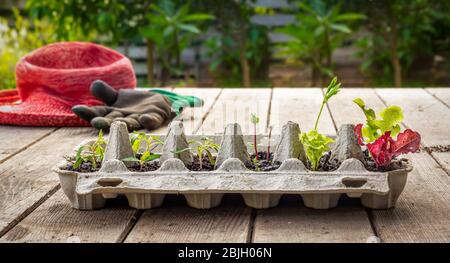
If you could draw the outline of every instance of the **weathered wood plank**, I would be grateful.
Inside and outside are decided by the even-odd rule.
[[[177,88],[173,91],[182,95],[189,95],[196,96],[204,100],[204,104],[202,107],[186,108],[182,111],[181,118],[183,121],[185,132],[187,134],[193,134],[199,129],[202,124],[204,119],[203,119],[212,108],[218,97],[222,89],[214,88]]]
[[[10,227],[14,225],[32,211],[52,194],[57,188],[59,184],[58,176],[50,171],[61,159],[63,155],[71,152],[75,146],[88,137],[95,136],[96,132],[91,128],[64,128],[58,130],[52,134],[33,145],[26,150],[9,159],[0,165],[0,236],[4,234]]]
[[[415,169],[409,174],[407,184],[395,208],[388,210],[373,210],[372,215],[373,221],[377,232],[383,242],[450,242],[450,178],[434,160],[425,152],[407,155]]]
[[[299,123],[301,131],[308,131],[314,128],[315,123],[323,97],[321,89],[317,88],[303,88],[299,89],[291,88],[275,88],[273,94],[271,108],[271,116],[270,125],[272,125],[274,134],[279,134],[283,125],[288,121],[293,121]],[[318,130],[325,134],[335,134],[335,129],[328,110],[325,106],[320,121],[319,120]]]
[[[422,89],[406,88],[400,89],[376,89],[377,94],[389,105],[400,105],[404,111],[404,122],[408,127],[421,133],[422,137],[422,142],[424,146],[450,145],[450,137],[447,129],[450,127],[450,109],[431,95]]]
[[[194,242],[246,242],[247,240],[251,213],[251,209],[243,206],[243,202],[239,196],[228,196],[226,195],[221,205],[216,208],[205,210],[201,210],[187,207],[183,196],[168,196],[162,208],[145,211],[135,226],[133,230],[127,237],[125,242],[183,242],[189,243]]]
[[[125,240],[125,242],[247,242],[249,236],[252,219],[251,214],[252,209],[245,206],[241,198],[226,195],[223,202],[219,207],[207,210],[197,210],[187,207],[184,197],[170,198],[164,202],[163,207],[158,209],[145,211]],[[212,135],[217,131],[222,132],[226,124],[230,122],[247,123],[251,112],[256,112],[262,118],[260,127],[264,128],[267,121],[270,99],[270,89],[245,89],[241,92],[233,89],[227,89],[222,91],[214,105],[206,117],[196,134]],[[246,128],[244,132],[248,132],[249,128],[247,124]]]
[[[366,212],[360,206],[358,200],[345,200],[348,202],[341,202],[338,208],[327,210],[315,210],[304,207],[300,196],[287,196],[278,207],[272,209],[262,210],[258,210],[255,222],[254,229],[253,242],[357,242],[367,242],[373,240],[373,233]]]
[[[50,127],[29,127],[11,126],[7,126],[1,125],[0,128],[0,163],[4,162],[8,158],[13,155],[25,149],[38,140],[54,132],[58,128]]]
[[[116,242],[123,232],[129,227],[130,221],[138,210],[129,208],[125,200],[109,202],[109,204],[114,203],[113,207],[108,205],[101,210],[91,211],[79,211],[71,207],[62,190],[59,190],[51,197],[0,239],[0,242],[83,242]]]
[[[226,125],[230,123],[236,122],[240,124],[244,134],[253,134],[253,127],[250,121],[250,117],[251,113],[256,113],[260,118],[260,123],[257,128],[257,134],[266,133],[267,114],[268,114],[271,91],[271,89],[260,89],[254,88],[252,89],[224,89],[212,109],[207,116],[203,124],[198,131],[197,134],[209,135],[223,132]]]
[[[438,98],[441,101],[448,107],[450,108],[450,88],[446,87],[448,88],[426,88],[426,91]]]
[[[253,242],[365,242],[374,235],[367,213],[357,201],[346,198],[341,199],[338,207],[327,211],[315,210],[304,207],[299,197],[296,202],[291,199],[283,202],[277,207],[270,209],[257,211],[254,227]],[[323,97],[321,90],[317,89],[274,89],[272,108],[270,118],[270,123],[275,125],[274,133],[279,133],[280,125],[290,120],[299,123],[304,132],[312,129]],[[330,115],[327,108],[324,108],[323,116],[319,124],[319,130],[324,133],[335,134],[335,129]],[[350,107],[350,103],[342,105],[335,100],[331,102],[343,108]]]
[[[384,242],[450,242],[450,179],[442,168],[430,155],[424,151],[420,153],[407,155],[415,168],[408,178],[408,182],[399,200],[395,209],[384,211],[372,211],[375,229]],[[405,118],[404,124],[421,132],[424,146],[433,146],[441,144],[448,144],[450,140],[447,130],[450,120],[450,112],[448,108],[422,89],[396,89],[388,90],[380,89],[376,91],[387,104],[395,104],[403,107]],[[448,164],[448,154],[446,158]]]

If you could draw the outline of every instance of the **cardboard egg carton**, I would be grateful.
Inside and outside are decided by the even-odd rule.
[[[122,160],[133,155],[128,132],[125,124],[121,122],[113,122],[101,168],[98,172],[84,173],[66,170],[67,160],[60,164],[55,170],[59,175],[61,186],[73,207],[82,210],[98,209],[103,207],[107,198],[115,198],[119,195],[125,195],[131,207],[139,209],[149,209],[161,206],[166,194],[181,194],[185,196],[188,205],[195,208],[206,209],[219,206],[224,194],[241,194],[247,206],[260,209],[277,206],[283,194],[301,195],[305,206],[316,209],[327,209],[337,206],[341,195],[345,194],[353,198],[360,198],[363,206],[375,209],[386,209],[394,206],[406,183],[408,174],[413,168],[408,164],[401,169],[386,172],[376,172],[368,171],[363,164],[364,157],[353,131],[353,125],[343,125],[340,129],[332,150],[331,159],[337,159],[341,164],[337,170],[328,172],[308,170],[305,166],[307,160],[303,146],[299,140],[300,129],[298,124],[290,122],[284,125],[279,136],[275,136],[276,142],[273,160],[282,164],[275,170],[266,172],[247,169],[251,162],[246,142],[250,142],[252,136],[242,134],[240,126],[236,123],[227,125],[222,136],[210,136],[214,141],[220,141],[221,147],[216,157],[215,171],[192,171],[186,168],[193,160],[193,152],[177,150],[189,147],[188,140],[200,136],[185,136],[183,128],[183,122],[173,120],[161,148],[160,167],[157,171],[141,172],[131,172]],[[267,138],[263,136],[257,137],[260,142]]]

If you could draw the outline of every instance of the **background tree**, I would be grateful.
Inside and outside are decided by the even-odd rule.
[[[296,2],[299,9],[295,17],[295,23],[291,24],[277,30],[293,38],[292,40],[281,44],[279,55],[286,57],[290,60],[300,60],[310,65],[312,74],[312,85],[320,85],[325,77],[330,77],[334,75],[333,71],[332,54],[335,49],[340,47],[344,38],[352,33],[351,24],[357,20],[361,20],[365,18],[364,14],[354,13],[344,13],[340,10],[342,6],[341,2],[330,6],[321,0],[309,1]]]

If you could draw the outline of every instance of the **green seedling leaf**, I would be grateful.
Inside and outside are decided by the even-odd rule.
[[[311,170],[317,170],[318,168],[319,161],[322,156],[325,152],[330,150],[328,145],[335,141],[334,140],[326,136],[319,133],[315,130],[311,130],[310,132],[306,133],[301,133],[299,138],[303,145],[305,149],[306,154],[308,158],[311,163]]]
[[[129,157],[122,159],[122,161],[133,162],[140,162],[140,160],[138,158],[134,157]]]
[[[180,149],[171,151],[172,153],[177,154],[187,151],[191,150],[191,148],[187,147],[189,148]]]
[[[75,158],[75,162],[73,166],[74,169],[76,169],[83,163],[83,159],[81,154],[83,150],[83,146],[80,146],[77,151],[76,154]]]
[[[366,108],[366,106],[363,100],[359,98],[353,100],[363,112],[366,118],[366,124],[362,127],[361,132],[362,138],[364,142],[370,143],[374,141],[387,132],[390,132],[390,135],[394,138],[399,134],[401,129],[400,125],[403,119],[403,112],[401,108],[397,106],[390,106],[382,110],[378,115],[382,118],[377,120],[374,110],[370,108]]]
[[[251,116],[250,121],[251,119],[251,123],[256,124],[258,124],[260,120],[260,118],[254,113],[252,113]]]

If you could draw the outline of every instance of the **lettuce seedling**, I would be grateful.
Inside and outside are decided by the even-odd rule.
[[[311,164],[311,170],[317,170],[318,168],[320,158],[322,157],[324,153],[330,150],[329,146],[334,140],[324,135],[319,133],[317,129],[320,118],[325,104],[329,101],[331,97],[335,95],[340,91],[341,83],[337,83],[337,77],[334,77],[328,86],[323,99],[318,115],[316,120],[314,129],[306,133],[300,133],[299,138],[304,147],[307,156]]]
[[[365,142],[372,142],[389,131],[392,137],[396,137],[400,131],[400,125],[403,119],[403,112],[401,108],[397,106],[390,106],[382,110],[379,114],[382,119],[376,119],[376,115],[373,109],[367,108],[363,100],[357,97],[354,101],[362,110],[366,117],[366,124],[361,127],[361,133],[363,137]]]
[[[400,132],[400,124],[403,119],[403,112],[401,108],[397,106],[390,106],[386,108],[379,113],[381,119],[377,119],[374,111],[369,108],[367,109],[363,100],[358,98],[353,101],[363,110],[366,117],[366,123],[365,125],[361,123],[355,126],[355,133],[358,139],[358,143],[361,145],[366,145],[369,152],[377,167],[387,167],[394,158],[402,154],[413,153],[419,150],[421,138],[420,134],[407,128],[404,132]],[[393,139],[397,136],[396,140]]]

